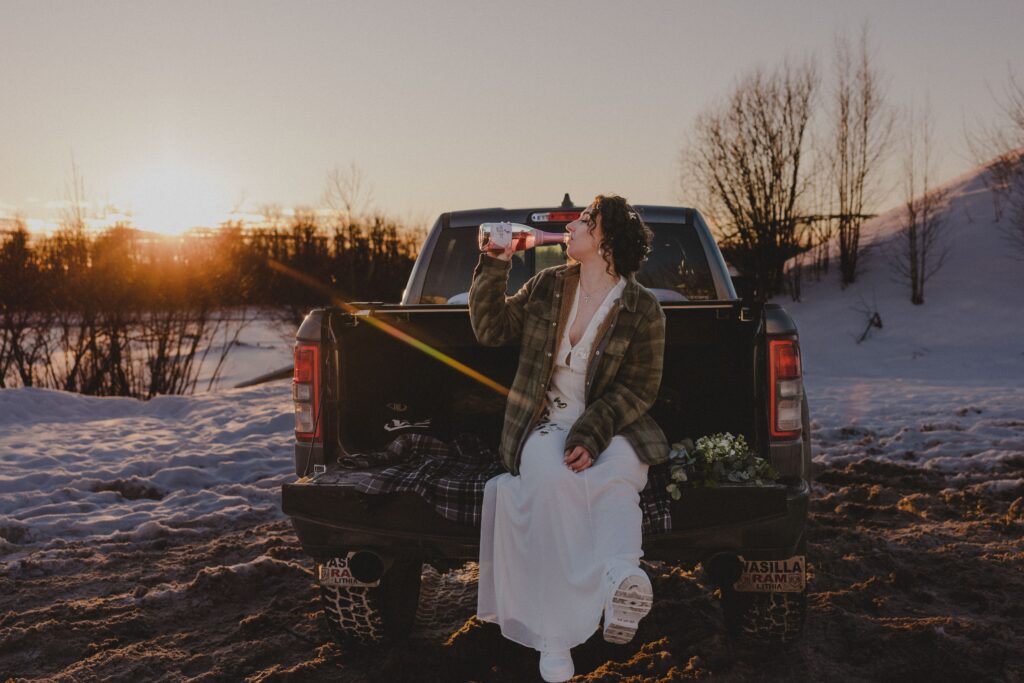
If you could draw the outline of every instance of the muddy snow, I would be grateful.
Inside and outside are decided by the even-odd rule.
[[[443,573],[426,566],[417,626],[408,642],[361,651],[333,645],[322,620],[311,566],[278,508],[277,487],[291,471],[287,384],[279,382],[251,389],[142,403],[27,390],[0,392],[6,409],[0,422],[0,535],[0,678],[63,680],[535,681],[537,653],[505,641],[494,627],[473,619],[475,565]],[[718,599],[697,569],[649,563],[657,600],[633,644],[613,647],[596,636],[573,652],[580,681],[671,680],[712,677],[723,680],[875,680],[900,678],[942,680],[1021,680],[1024,649],[1024,389],[1010,386],[967,389],[905,381],[864,380],[811,387],[816,480],[809,533],[810,609],[804,638],[789,647],[764,651],[740,646],[726,639]]]

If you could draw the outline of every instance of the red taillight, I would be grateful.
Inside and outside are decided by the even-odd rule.
[[[294,382],[299,383],[312,383],[315,371],[316,347],[303,347],[299,346],[295,350]]]
[[[777,339],[769,341],[769,371],[770,421],[771,437],[779,439],[790,439],[799,437],[802,429],[802,399],[803,393],[801,364],[798,344],[795,339]]]
[[[294,356],[293,397],[295,412],[295,428],[296,438],[301,441],[320,441],[322,432],[322,427],[319,413],[320,405],[319,346],[315,344],[298,343],[295,348]]]
[[[567,212],[550,212],[548,215],[548,221],[564,221],[569,222],[577,220],[582,213],[579,211],[569,211]]]
[[[781,380],[788,380],[797,379],[801,378],[800,358],[798,349],[795,342],[791,341],[772,342],[776,375],[776,379]]]

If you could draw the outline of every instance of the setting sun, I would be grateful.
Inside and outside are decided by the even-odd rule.
[[[200,170],[173,165],[149,168],[134,176],[129,183],[124,202],[138,228],[168,234],[180,234],[194,227],[215,227],[228,218],[231,209],[229,196],[221,184]]]

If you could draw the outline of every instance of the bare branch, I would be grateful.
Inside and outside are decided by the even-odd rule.
[[[927,102],[921,115],[916,117],[912,108],[908,113],[903,158],[904,198],[903,223],[898,237],[893,243],[890,258],[897,279],[909,285],[911,302],[916,305],[923,305],[925,285],[939,270],[945,262],[950,249],[945,238],[946,226],[946,207],[948,203],[948,189],[932,187],[934,127]]]
[[[370,210],[372,206],[372,188],[369,184],[362,169],[353,162],[344,170],[336,167],[329,172],[323,200],[327,207],[334,211],[343,227],[350,225],[355,221],[362,219]]]
[[[869,30],[866,23],[862,28],[859,43],[855,52],[846,36],[837,36],[834,53],[836,86],[832,112],[833,122],[833,141],[831,153],[831,176],[838,212],[836,227],[838,239],[841,282],[844,287],[854,282],[859,274],[860,241],[866,208],[876,200],[877,182],[892,138],[896,113],[886,104],[884,88],[869,47]]]
[[[756,69],[739,80],[728,98],[704,111],[696,120],[694,135],[681,156],[681,185],[692,193],[698,207],[708,217],[730,261],[753,281],[756,296],[768,297],[783,290],[785,261],[802,248],[798,216],[805,213],[802,204],[810,183],[804,156],[807,129],[819,79],[812,64],[808,62],[798,66],[787,63],[769,74]]]

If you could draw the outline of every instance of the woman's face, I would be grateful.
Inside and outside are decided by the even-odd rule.
[[[566,229],[570,236],[567,245],[567,254],[577,261],[582,261],[596,256],[603,236],[601,225],[601,218],[596,206],[592,205],[583,211],[578,219],[568,224]]]

